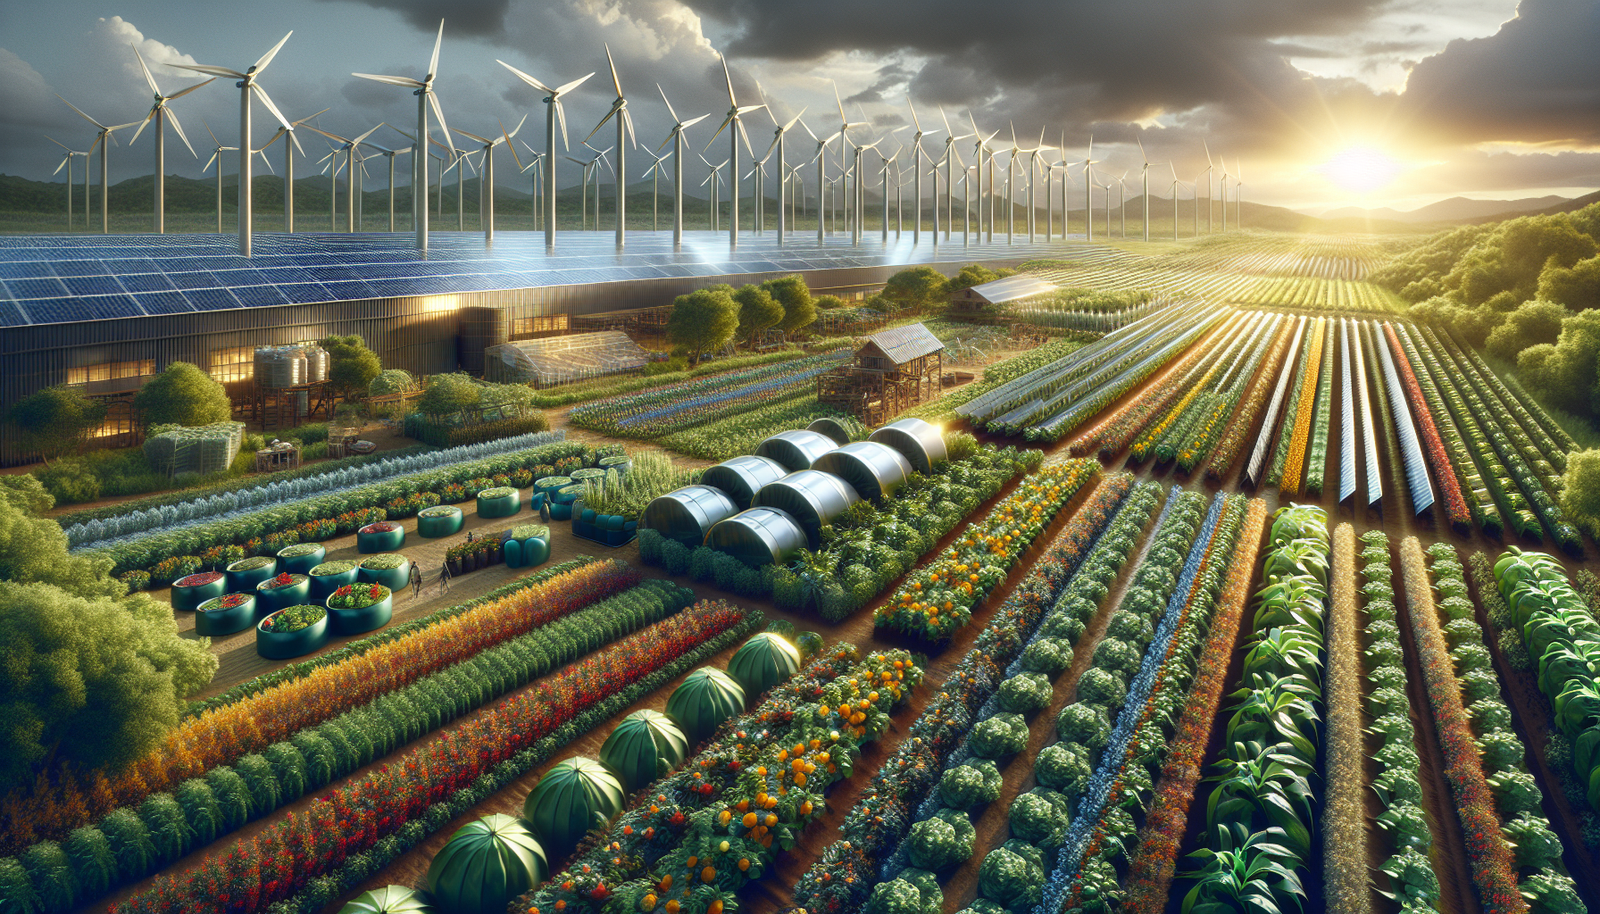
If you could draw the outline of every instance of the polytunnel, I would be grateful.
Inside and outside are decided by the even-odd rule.
[[[807,430],[812,431],[825,435],[838,445],[844,445],[850,443],[852,439],[850,430],[845,423],[834,417],[825,416],[817,419],[810,423]]]
[[[938,427],[921,419],[903,418],[882,426],[869,436],[869,441],[882,443],[892,448],[905,457],[915,471],[924,474],[931,472],[934,466],[947,460],[948,456],[942,433]]]
[[[665,536],[692,548],[703,544],[708,533],[715,524],[737,513],[740,508],[723,490],[705,485],[692,485],[658,496],[647,505],[641,517],[641,528],[655,530]]]
[[[714,667],[701,667],[689,673],[668,698],[665,712],[682,730],[691,742],[697,744],[710,736],[722,722],[742,712],[746,696],[738,682],[721,670]]]
[[[706,539],[706,544],[751,566],[757,567],[767,564],[781,564],[796,552],[808,545],[807,536],[795,519],[782,510],[758,506],[721,521],[712,527]]]
[[[719,489],[729,497],[739,510],[749,508],[756,494],[762,487],[783,477],[790,471],[778,462],[767,457],[745,455],[728,460],[707,469],[701,477],[701,485]]]
[[[807,430],[791,430],[776,434],[763,441],[755,451],[755,455],[773,459],[791,472],[809,469],[816,458],[838,446],[834,440],[819,432]]]
[[[787,513],[805,533],[810,548],[814,550],[820,548],[820,528],[860,500],[853,488],[838,476],[811,469],[792,473],[764,487],[757,494],[751,506],[777,508]]]
[[[812,467],[816,471],[830,474],[846,482],[862,500],[881,501],[889,496],[905,482],[912,472],[912,464],[895,449],[880,442],[864,441],[843,446],[819,457]]]

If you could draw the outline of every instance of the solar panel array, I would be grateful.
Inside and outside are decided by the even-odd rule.
[[[683,249],[674,251],[669,233],[633,233],[624,252],[616,250],[610,232],[562,234],[554,252],[547,251],[540,233],[500,233],[490,248],[478,234],[442,233],[430,236],[430,249],[425,255],[412,248],[409,234],[257,234],[252,258],[240,256],[232,235],[0,236],[0,328],[314,303],[504,290],[631,280],[908,265],[930,262],[1084,256],[1097,249],[1073,242],[964,245],[960,242],[914,246],[909,241],[853,246],[842,236],[818,246],[814,238],[792,237],[780,247],[774,234],[745,236],[733,252],[722,233],[687,233]]]

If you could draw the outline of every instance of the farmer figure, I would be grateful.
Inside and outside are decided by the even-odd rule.
[[[419,597],[422,584],[422,575],[419,564],[414,560],[410,563],[410,577],[413,589],[413,598]]]
[[[440,581],[441,587],[441,592],[447,593],[449,588],[448,582],[450,575],[447,561],[441,565]]]

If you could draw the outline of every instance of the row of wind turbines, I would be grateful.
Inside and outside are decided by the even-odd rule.
[[[1092,135],[1084,160],[1066,161],[1065,133],[1058,146],[1046,146],[1044,129],[1034,147],[1022,147],[1012,126],[1010,146],[995,144],[999,129],[984,135],[969,111],[970,132],[958,133],[941,107],[942,130],[925,130],[909,97],[910,124],[887,130],[869,143],[851,137],[849,130],[869,127],[865,117],[851,123],[835,86],[838,126],[821,138],[802,119],[805,109],[785,123],[764,102],[740,104],[725,59],[723,67],[730,108],[698,156],[710,171],[701,186],[709,186],[713,231],[719,214],[718,191],[725,182],[731,201],[727,231],[731,247],[740,239],[740,185],[752,180],[757,233],[765,229],[767,164],[776,155],[778,242],[783,243],[806,195],[803,169],[812,168],[817,189],[817,241],[823,244],[830,228],[826,205],[831,195],[834,230],[841,216],[853,244],[862,241],[871,154],[877,155],[882,208],[881,235],[888,242],[892,195],[897,238],[904,231],[903,189],[912,186],[912,238],[920,244],[923,229],[924,177],[932,179],[933,239],[951,239],[956,189],[960,187],[964,244],[985,236],[992,244],[1004,204],[1003,235],[1015,243],[1017,193],[1025,190],[1027,240],[1038,235],[1036,191],[1044,191],[1046,241],[1055,236],[1055,176],[1060,172],[1061,236],[1067,235],[1068,197],[1073,169],[1084,182],[1085,237],[1094,240],[1094,189],[1104,190],[1105,234],[1111,235],[1111,190],[1119,188],[1125,200],[1127,172],[1114,179],[1094,168]],[[292,31],[245,71],[213,65],[167,64],[212,77],[171,94],[164,94],[136,46],[134,51],[155,100],[143,120],[108,127],[62,99],[98,130],[90,149],[78,152],[61,143],[70,192],[72,159],[83,156],[86,224],[90,157],[99,150],[102,231],[109,231],[107,152],[117,131],[137,127],[130,145],[154,122],[154,225],[164,232],[164,142],[168,122],[191,153],[198,158],[169,103],[224,77],[240,89],[239,145],[224,146],[209,129],[215,148],[203,171],[217,164],[218,232],[222,231],[222,155],[237,151],[239,252],[249,257],[253,230],[252,162],[273,144],[284,138],[285,229],[294,232],[294,152],[304,155],[297,131],[310,130],[332,141],[322,172],[347,172],[347,231],[359,224],[365,160],[382,156],[389,161],[389,231],[395,231],[395,159],[410,154],[412,188],[429,186],[429,161],[438,163],[441,218],[444,174],[457,171],[458,225],[461,219],[463,172],[470,168],[478,174],[482,223],[487,242],[494,240],[495,149],[504,145],[522,174],[531,173],[536,226],[542,222],[547,247],[554,249],[556,237],[555,139],[559,128],[564,152],[571,151],[562,99],[594,76],[594,72],[554,87],[503,61],[498,61],[513,77],[545,94],[545,144],[542,153],[522,142],[531,159],[524,165],[512,142],[527,118],[508,131],[502,121],[488,137],[449,127],[435,89],[444,25],[442,20],[424,78],[358,73],[354,76],[411,90],[418,102],[415,133],[382,123],[357,136],[341,136],[309,123],[327,110],[290,122],[269,97],[259,78],[292,35]],[[582,143],[591,157],[562,156],[582,168],[583,218],[587,227],[589,180],[595,176],[595,226],[599,228],[599,167],[604,166],[615,176],[615,242],[620,249],[626,241],[627,150],[638,146],[627,98],[608,46],[605,51],[616,99]],[[652,178],[657,191],[662,173],[671,167],[673,242],[681,246],[684,228],[683,190],[688,130],[711,115],[681,118],[656,84],[673,125],[657,148],[643,150],[653,160],[641,178]],[[1242,169],[1217,168],[1206,147],[1207,167],[1191,182],[1183,182],[1171,162],[1174,240],[1178,235],[1178,193],[1188,187],[1194,204],[1194,233],[1200,234],[1199,187],[1206,184],[1207,231],[1214,230],[1213,177],[1220,177],[1223,231],[1228,230],[1228,181],[1233,180],[1236,226],[1242,217]],[[756,156],[744,121],[756,111],[764,111],[775,129],[765,153]],[[281,126],[264,145],[253,147],[251,106],[258,100]],[[412,194],[417,249],[428,250],[429,193]],[[798,124],[814,147],[808,160],[789,163],[785,143]],[[1150,239],[1150,163],[1140,140],[1144,241]],[[409,146],[384,147],[371,138],[384,125],[407,138]],[[704,157],[724,131],[728,133],[729,155],[718,164]],[[615,126],[615,143],[602,150],[588,143],[610,122]],[[889,152],[879,146],[907,127],[915,128],[909,142]],[[922,142],[943,132],[943,154],[933,155]],[[995,161],[1006,154],[1002,205]],[[741,177],[740,144],[750,156],[751,169]],[[970,164],[961,158],[960,142],[972,141]],[[837,176],[828,177],[830,152],[840,165]],[[337,194],[329,220],[337,227]],[[1126,206],[1122,206],[1122,235],[1126,237]],[[431,134],[436,119],[443,142]]]

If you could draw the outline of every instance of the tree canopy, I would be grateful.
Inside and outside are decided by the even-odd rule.
[[[135,397],[134,404],[148,425],[176,424],[187,428],[228,421],[232,414],[232,404],[223,386],[194,364],[180,361],[172,363],[148,381]]]
[[[749,345],[754,349],[759,333],[780,324],[785,316],[783,306],[762,286],[747,284],[736,291],[733,296],[739,307],[737,333],[747,338]]]
[[[1573,521],[1592,535],[1600,532],[1600,450],[1589,449],[1575,452],[1568,455],[1566,470],[1563,476],[1562,507]]]
[[[898,272],[889,278],[882,293],[883,297],[903,308],[928,306],[939,302],[947,296],[947,278],[931,266],[920,266]]]
[[[668,319],[667,334],[671,341],[689,352],[692,364],[698,364],[704,353],[719,348],[732,339],[739,325],[739,307],[726,286],[715,286],[677,297]]]
[[[345,397],[356,396],[366,393],[372,381],[377,378],[382,369],[378,356],[367,347],[362,337],[358,335],[341,336],[331,335],[322,340],[320,344],[330,355],[329,380]]]
[[[817,317],[815,304],[806,283],[800,275],[791,275],[768,280],[762,284],[769,293],[783,308],[784,315],[778,327],[786,333],[792,333],[813,323]]]
[[[39,390],[16,402],[9,412],[8,418],[18,431],[17,441],[22,450],[41,453],[47,461],[79,449],[87,432],[101,422],[106,414],[105,406],[87,397],[82,391],[72,387],[58,386]]]

